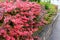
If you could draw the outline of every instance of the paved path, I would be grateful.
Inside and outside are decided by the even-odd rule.
[[[55,27],[51,36],[49,39],[50,40],[60,40],[60,14],[58,12],[59,17],[58,17],[56,22],[55,22],[53,26]]]

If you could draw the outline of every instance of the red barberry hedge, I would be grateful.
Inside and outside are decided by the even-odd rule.
[[[9,0],[6,0],[5,2],[0,2],[0,40],[41,40],[41,38],[38,36],[34,34],[38,31],[42,30],[44,26],[51,23],[54,16],[56,16],[54,14],[56,10],[55,7],[52,4],[48,6],[49,10],[47,10],[45,9],[45,6],[42,6],[45,5],[45,4],[42,3],[42,4],[41,3],[39,4],[39,3],[33,2],[34,0],[31,3],[30,0],[10,0],[10,1]],[[51,9],[53,9],[51,10]],[[36,0],[35,0],[36,1]],[[48,4],[48,3],[47,4]],[[50,4],[50,3],[49,3]],[[53,11],[52,10],[53,10]],[[54,10],[55,10],[55,11]],[[52,15],[51,15],[52,14]]]
[[[41,40],[37,37],[39,36],[34,37],[32,36],[34,32],[36,32],[37,31],[39,26],[44,25],[44,24],[40,22],[40,18],[41,10],[42,10],[40,5],[34,2],[30,2],[26,1],[16,0],[15,2],[11,1],[10,2],[6,1],[7,2],[1,2],[0,5],[0,40]]]

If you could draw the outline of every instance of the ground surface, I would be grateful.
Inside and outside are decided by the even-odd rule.
[[[58,13],[59,17],[58,17],[56,22],[55,22],[53,26],[54,26],[54,29],[50,38],[48,39],[51,40],[60,40],[60,13]]]

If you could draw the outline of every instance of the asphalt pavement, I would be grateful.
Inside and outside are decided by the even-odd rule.
[[[49,40],[60,40],[60,13],[57,14],[59,15],[55,23],[53,24],[54,28],[52,34],[49,38]]]

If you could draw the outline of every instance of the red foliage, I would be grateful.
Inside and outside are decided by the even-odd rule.
[[[9,40],[34,40],[34,37],[32,36],[34,32],[36,32],[37,31],[39,26],[40,26],[41,23],[40,20],[38,20],[40,22],[37,22],[37,19],[38,19],[40,19],[36,17],[38,16],[39,17],[41,12],[41,6],[38,4],[34,2],[25,2],[17,0],[15,1],[17,2],[10,1],[12,2],[5,1],[7,2],[1,3],[0,4],[0,8],[4,10],[1,10],[0,13],[0,20],[4,19],[3,20],[2,27],[0,29],[0,36],[3,36],[4,39]],[[43,23],[42,25],[44,25]]]

